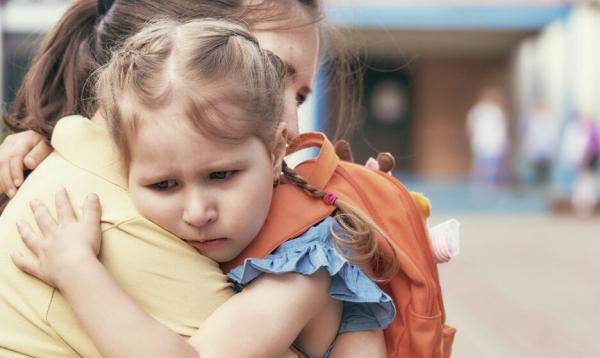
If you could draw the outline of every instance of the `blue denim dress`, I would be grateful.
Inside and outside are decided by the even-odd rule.
[[[331,284],[329,290],[330,297],[343,302],[343,308],[341,322],[338,334],[348,332],[381,329],[385,329],[395,318],[396,312],[392,299],[357,266],[340,255],[332,245],[331,224],[336,232],[342,232],[333,218],[329,217],[310,229],[302,235],[284,243],[271,254],[262,259],[252,258],[246,259],[243,265],[234,268],[228,274],[229,279],[233,282],[238,292],[263,273],[272,274],[295,273],[306,275],[311,275],[321,268],[326,269],[331,277]]]

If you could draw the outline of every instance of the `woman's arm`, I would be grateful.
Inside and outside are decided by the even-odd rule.
[[[100,207],[97,199],[91,198],[85,202],[82,219],[78,221],[71,207],[65,191],[56,194],[58,223],[54,221],[50,214],[41,203],[33,202],[32,209],[43,236],[36,235],[27,224],[19,224],[19,230],[25,243],[38,258],[28,259],[21,255],[13,255],[14,263],[22,270],[60,289],[103,356],[112,357],[128,357],[135,356],[155,357],[173,356],[182,357],[191,356],[212,357],[235,356],[278,357],[285,352],[305,325],[331,299],[328,294],[329,276],[321,272],[308,277],[295,274],[288,274],[279,276],[265,275],[257,279],[241,293],[235,296],[215,311],[198,332],[187,342],[145,313],[117,284],[96,257],[101,238],[99,229]]]

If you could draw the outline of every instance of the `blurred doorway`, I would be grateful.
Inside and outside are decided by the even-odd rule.
[[[376,59],[366,61],[366,68],[364,74],[363,100],[359,126],[351,138],[351,143],[355,156],[356,161],[363,163],[371,156],[375,157],[378,152],[391,152],[397,159],[397,169],[409,171],[413,168],[411,164],[413,116],[412,106],[413,100],[411,78],[405,64],[396,61]]]

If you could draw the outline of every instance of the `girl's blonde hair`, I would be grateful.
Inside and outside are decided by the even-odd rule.
[[[131,160],[130,141],[137,128],[145,122],[144,114],[169,106],[176,106],[184,118],[177,120],[187,122],[204,134],[228,140],[237,141],[253,136],[260,138],[267,146],[271,145],[283,113],[283,95],[286,67],[278,57],[260,48],[256,39],[245,26],[228,21],[216,19],[205,19],[183,23],[171,20],[157,20],[126,41],[123,47],[113,54],[113,58],[99,73],[97,84],[97,95],[101,110],[107,121],[109,130],[119,150],[126,168]],[[172,122],[167,125],[177,125],[180,123]],[[168,117],[165,121],[174,120]]]

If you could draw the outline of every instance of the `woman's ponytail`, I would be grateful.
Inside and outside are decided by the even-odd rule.
[[[97,52],[102,50],[96,44],[97,38],[96,29],[100,20],[96,0],[76,0],[48,34],[35,55],[14,100],[11,113],[5,120],[5,124],[14,131],[32,129],[50,138],[55,123],[63,116],[73,114],[91,115],[95,110],[92,93],[94,86],[86,86],[86,80],[97,67]]]

